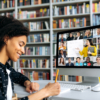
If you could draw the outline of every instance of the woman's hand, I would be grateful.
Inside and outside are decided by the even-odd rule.
[[[74,48],[77,49],[79,51],[81,50],[78,48]]]
[[[88,54],[92,54],[89,50],[88,53]]]
[[[38,91],[39,89],[39,84],[35,82],[31,82],[30,84],[26,86],[26,91],[30,93],[32,93],[34,91]]]
[[[48,83],[45,87],[47,91],[47,95],[50,96],[58,95],[60,92],[60,85],[57,81],[56,83]]]

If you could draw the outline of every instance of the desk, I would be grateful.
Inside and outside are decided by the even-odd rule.
[[[75,91],[71,91],[61,94],[57,96],[49,97],[48,100],[100,100],[100,92],[94,92],[88,89],[89,90],[84,90],[83,92]],[[18,85],[14,85],[14,88],[15,94],[16,92],[19,98],[24,97],[30,95],[30,93],[27,93],[25,90],[25,88]],[[40,89],[41,89],[49,82],[53,83],[52,82],[54,81],[45,81],[41,80],[43,81],[34,81],[40,84]],[[82,85],[89,85],[94,86],[97,84],[95,83],[89,83],[85,82],[87,83],[82,83]],[[67,83],[77,84],[77,82],[64,82]],[[79,82],[78,84],[80,84]]]

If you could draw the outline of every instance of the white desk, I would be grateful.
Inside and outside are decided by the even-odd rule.
[[[48,100],[100,100],[100,92],[94,92],[90,90],[84,90],[83,92],[75,91],[71,91],[61,94],[57,96],[49,97]],[[30,93],[28,93],[24,90],[26,89],[18,85],[15,85],[14,88],[15,93],[17,93],[18,97],[24,97],[30,95]],[[53,82],[51,81],[34,81],[37,82],[40,84],[40,89],[41,89],[49,82]],[[90,85],[91,84],[91,86],[97,85],[95,83],[84,83],[84,85]],[[73,82],[67,82],[69,83],[73,83]],[[76,84],[76,82],[74,82],[74,84]]]

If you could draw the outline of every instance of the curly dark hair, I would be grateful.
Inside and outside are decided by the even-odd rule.
[[[5,36],[8,36],[10,38],[17,36],[22,36],[23,35],[28,36],[29,34],[29,29],[24,26],[23,23],[22,23],[16,19],[12,16],[7,17],[5,16],[0,16],[0,52],[1,50],[5,44],[4,39]]]

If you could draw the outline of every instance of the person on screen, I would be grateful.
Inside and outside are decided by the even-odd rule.
[[[77,38],[76,36],[75,40],[83,39],[83,38],[80,34],[80,32],[77,32]]]
[[[60,50],[60,53],[58,57],[61,58],[61,57],[65,58],[66,56],[66,55],[63,50]]]
[[[84,61],[83,66],[93,66],[93,62],[91,60],[90,62],[90,57],[87,57],[85,63]]]
[[[95,38],[100,37],[100,28],[97,28],[97,35],[92,36]]]
[[[66,50],[66,46],[64,46],[64,42],[61,42],[61,47],[60,45],[59,50]]]
[[[64,66],[65,64],[64,58],[62,57],[61,57],[59,62],[59,66]]]
[[[83,38],[83,39],[92,38],[93,38],[93,37],[90,30],[86,30],[85,35]]]
[[[83,66],[83,62],[82,64],[81,59],[82,58],[78,57],[77,56],[75,66]]]
[[[60,37],[59,42],[63,42],[67,40],[65,39],[63,34],[61,34],[61,39]]]
[[[93,45],[93,43],[92,39],[87,39],[86,41],[86,45],[84,47],[82,51],[78,48],[75,48],[80,52],[78,53],[82,56],[83,54],[83,57],[92,56],[96,56],[97,54],[97,50],[96,46]],[[93,48],[93,52],[91,52],[92,50]],[[90,50],[91,50],[91,51],[90,52]]]
[[[93,64],[93,66],[99,66],[100,68],[100,57],[97,57],[96,59],[97,63]]]
[[[71,62],[71,58],[68,58],[68,64],[67,62],[66,66],[74,66],[73,62],[72,64]]]
[[[72,33],[70,33],[67,39],[67,41],[72,40],[74,39],[74,35],[73,37]]]

